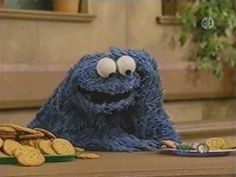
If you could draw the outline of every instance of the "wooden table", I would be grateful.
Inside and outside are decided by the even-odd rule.
[[[0,176],[3,177],[88,177],[157,177],[167,177],[171,176],[192,177],[232,177],[236,175],[235,155],[219,157],[210,157],[206,158],[192,157],[181,157],[164,155],[160,155],[153,152],[143,152],[141,153],[100,153],[103,158],[96,160],[84,160],[78,159],[71,162],[64,163],[48,163],[38,167],[23,167],[15,165],[0,165]]]

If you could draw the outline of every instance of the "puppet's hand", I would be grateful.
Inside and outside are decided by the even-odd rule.
[[[164,140],[163,139],[162,144],[169,148],[171,148],[176,149],[177,143],[171,140]]]

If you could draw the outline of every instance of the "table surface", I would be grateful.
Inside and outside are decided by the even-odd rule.
[[[153,152],[125,153],[119,153],[103,152],[99,153],[102,157],[96,160],[89,160],[77,159],[71,162],[52,163],[48,163],[38,167],[24,167],[17,165],[0,165],[0,176],[3,177],[70,177],[78,177],[82,176],[95,177],[132,177],[142,176],[149,177],[165,177],[169,176],[200,177],[200,176],[209,177],[216,176],[221,177],[225,176],[230,177],[236,176],[236,156],[234,155],[218,157],[209,157],[205,158],[195,157],[184,157],[165,155],[157,154]]]

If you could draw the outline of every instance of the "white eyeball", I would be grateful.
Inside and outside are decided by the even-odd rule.
[[[123,75],[128,75],[135,71],[136,67],[136,64],[133,58],[129,56],[123,56],[119,58],[117,62],[118,68],[119,73]]]
[[[97,72],[101,77],[106,78],[107,78],[112,74],[116,72],[116,64],[113,59],[106,57],[101,59],[100,59],[97,64],[96,67]]]

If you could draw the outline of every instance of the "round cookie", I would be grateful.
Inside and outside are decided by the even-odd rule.
[[[214,137],[216,138],[210,138],[206,140],[206,143],[209,148],[209,150],[218,150],[222,149],[225,145],[225,140],[222,138]]]
[[[39,146],[39,142],[44,139],[40,138],[37,138],[39,139],[34,139],[30,140],[30,142],[33,146],[34,147],[39,150],[41,151],[40,147]]]
[[[45,158],[38,150],[34,148],[34,151],[33,149],[29,150],[22,150],[16,157],[17,160],[19,164],[23,165],[24,166],[38,166],[44,163],[45,162]]]
[[[16,148],[13,153],[13,156],[16,157],[23,151],[23,145],[22,147]]]
[[[33,129],[43,133],[45,136],[51,139],[56,139],[56,136],[50,132],[44,129],[40,128],[35,128]]]
[[[13,154],[15,150],[16,149],[21,147],[22,145],[19,143],[13,140],[9,139],[8,139],[4,141],[3,150],[7,155],[13,156]]]
[[[38,145],[40,149],[44,154],[51,155],[57,155],[57,154],[52,148],[52,142],[49,140],[42,140],[40,141],[39,141]]]
[[[28,153],[32,152],[37,151],[40,153],[41,152],[37,149],[31,146],[25,145],[22,146],[14,150],[13,155],[16,157],[22,153],[23,152],[30,152]]]
[[[75,151],[78,152],[84,152],[85,150],[85,149],[77,147],[74,147]]]
[[[60,155],[73,155],[75,154],[75,150],[71,143],[68,141],[64,139],[58,138],[56,139],[54,139],[52,143],[52,146],[56,153]]]
[[[3,139],[0,138],[0,149],[2,147],[4,142],[3,143]]]
[[[78,158],[87,159],[99,159],[100,157],[100,155],[92,153],[84,153],[77,155]]]

